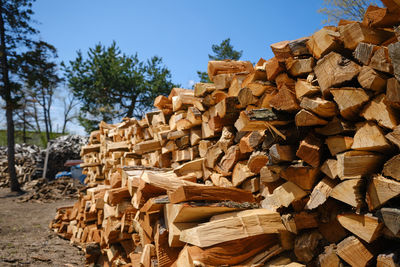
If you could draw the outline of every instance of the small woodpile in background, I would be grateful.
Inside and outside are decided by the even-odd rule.
[[[141,121],[128,118],[116,125],[101,123],[100,129],[91,134],[89,145],[82,148],[81,154],[89,188],[72,207],[60,208],[50,227],[61,236],[82,247],[86,252],[87,263],[96,263],[106,266],[216,266],[224,265],[257,266],[340,266],[346,263],[353,266],[395,266],[399,263],[400,211],[400,125],[400,55],[399,28],[393,30],[400,22],[400,6],[394,2],[386,0],[387,8],[369,7],[363,22],[341,21],[338,27],[325,27],[311,36],[293,41],[285,41],[271,45],[275,57],[267,61],[262,59],[254,66],[248,61],[209,61],[208,73],[212,83],[197,83],[194,90],[174,88],[168,97],[158,96],[153,104],[160,110],[148,113]]]

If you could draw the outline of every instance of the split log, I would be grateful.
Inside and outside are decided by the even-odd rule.
[[[389,176],[397,180],[398,181],[400,181],[400,154],[393,157],[384,164],[383,173],[385,176]]]
[[[218,74],[214,76],[213,77],[214,87],[215,85],[216,90],[223,90],[229,88],[231,85],[232,80],[234,76],[234,74],[232,73],[225,73],[221,74]]]
[[[334,156],[339,153],[349,150],[350,150],[353,143],[353,138],[351,137],[346,136],[342,136],[336,135],[338,136],[331,136],[327,138],[326,138],[325,142],[327,145],[332,156]]]
[[[391,61],[393,65],[394,70],[394,74],[398,81],[400,81],[400,42],[396,42],[398,43],[390,44],[388,47],[389,56]]]
[[[337,160],[335,159],[327,159],[323,164],[321,167],[321,171],[329,177],[329,178],[334,179],[339,176],[338,175]]]
[[[333,96],[335,101],[338,105],[342,117],[348,120],[354,120],[359,117],[359,113],[364,104],[368,102],[369,98],[365,91],[363,89],[359,88],[344,87],[339,89],[332,89],[331,92]]]
[[[304,97],[309,97],[317,94],[320,92],[320,88],[317,86],[312,85],[311,83],[306,80],[298,79],[297,80],[295,84],[295,90],[296,98],[300,100]]]
[[[203,248],[192,246],[188,247],[188,252],[193,260],[202,264],[205,264],[213,266],[228,265],[235,265],[239,264],[257,254],[268,249],[278,242],[278,241],[275,235],[267,234],[256,236],[226,242],[211,246],[212,247]]]
[[[207,69],[208,75],[211,81],[213,81],[214,76],[221,74],[236,73],[246,71],[251,72],[253,69],[253,65],[248,61],[238,61],[226,60],[224,61],[210,61],[209,60]]]
[[[345,261],[352,266],[365,266],[371,261],[374,256],[363,244],[360,240],[353,236],[349,236],[338,244],[337,245],[337,255]]]
[[[400,262],[399,261],[399,256],[398,252],[394,252],[396,253],[384,254],[379,254],[377,257],[377,262],[376,266],[379,267],[395,267],[399,266]]]
[[[387,140],[384,135],[383,131],[373,122],[369,121],[362,125],[357,131],[354,137],[354,140],[351,148],[355,150],[360,150],[381,152],[390,151],[391,145]]]
[[[269,149],[269,155],[272,161],[272,163],[290,162],[294,160],[295,160],[296,157],[294,148],[291,146],[287,145],[273,144]]]
[[[215,85],[212,83],[196,83],[194,87],[194,96],[197,97],[202,97],[216,90]]]
[[[266,209],[275,210],[281,207],[288,207],[292,202],[301,199],[308,194],[295,184],[291,182],[286,182],[286,183],[278,187],[274,190],[272,194],[264,193],[263,191],[263,196],[266,198],[261,202],[261,206]]]
[[[348,151],[337,155],[338,164],[337,162],[338,171],[338,175],[340,179],[359,178],[369,174],[375,173],[380,170],[381,166],[383,165],[384,157],[383,155],[371,152],[365,151]]]
[[[271,107],[281,111],[291,112],[295,112],[301,109],[296,98],[295,95],[294,91],[290,90],[288,87],[284,86],[278,91],[278,93],[271,98],[269,103]]]
[[[317,228],[319,222],[318,218],[318,214],[316,212],[312,213],[303,211],[303,212],[298,213],[294,214],[286,214],[282,215],[282,221],[288,231],[295,234],[298,234],[300,230],[307,229]]]
[[[250,171],[251,172],[255,174],[259,174],[262,167],[266,166],[269,160],[268,156],[263,152],[259,151],[255,152],[253,152],[250,156],[248,160],[247,165]]]
[[[394,181],[390,179],[385,178],[379,175],[374,176],[367,189],[366,201],[370,210],[373,210],[383,205],[391,199],[400,195],[400,182]]]
[[[343,26],[339,27],[340,34],[343,39],[345,48],[352,50],[356,49],[357,45],[362,42],[373,44],[379,44],[383,42],[393,36],[393,34],[387,31],[376,29],[370,28],[360,23],[353,23]]]
[[[298,164],[293,164],[287,167],[280,170],[279,175],[286,180],[290,181],[301,187],[302,189],[306,190],[310,190],[312,189],[317,178],[320,172],[319,173],[319,168],[314,168],[310,166],[304,166],[303,162],[299,162]]]
[[[288,58],[292,56],[291,51],[289,45],[289,41],[280,41],[282,42],[275,43],[271,45],[270,44],[271,49],[275,56],[277,60],[282,62],[286,60]]]
[[[266,63],[265,70],[266,68],[267,77],[269,81],[274,81],[278,75],[284,71],[285,69],[283,62],[279,62],[279,60],[275,57],[274,57],[269,60]]]
[[[291,76],[296,77],[303,76],[307,75],[313,71],[313,68],[315,64],[314,58],[312,57],[304,59],[296,59],[289,57],[291,58],[286,59],[285,64],[286,64],[286,68],[288,72]]]
[[[307,42],[307,46],[308,48],[316,59],[319,59],[329,53],[329,52],[337,50],[340,46],[339,37],[340,39],[340,34],[335,27],[325,27],[313,34]]]
[[[318,257],[319,265],[322,267],[341,267],[342,265],[339,258],[336,253],[336,245],[334,244],[330,244],[332,245],[327,246],[324,248],[324,252],[319,255]]]
[[[200,247],[206,247],[225,242],[239,239],[264,234],[278,233],[279,230],[283,230],[285,229],[281,221],[279,213],[274,212],[263,209],[255,209],[253,210],[248,210],[234,213],[232,217],[216,220],[212,220],[209,222],[193,228],[185,230],[181,232],[180,240],[187,243]],[[207,234],[211,232],[215,233],[212,236]]]
[[[387,47],[379,47],[372,57],[369,66],[376,70],[390,74],[393,74],[393,66],[391,60],[389,56],[389,52]]]
[[[345,82],[350,81],[358,75],[360,71],[360,66],[350,60],[346,58],[341,55],[334,52],[330,52],[330,53],[320,60],[318,62],[314,69],[316,75],[322,92],[325,97],[329,95],[330,88],[338,86]]]
[[[350,134],[355,132],[356,131],[356,127],[351,123],[338,118],[339,117],[334,117],[327,125],[321,128],[317,128],[316,127],[315,132],[319,134],[328,136],[332,135],[343,134]]]
[[[332,190],[336,185],[336,184],[333,180],[328,178],[324,178],[314,187],[312,192],[310,196],[310,198],[305,207],[307,209],[314,209],[323,204],[328,198],[329,197]]]
[[[233,78],[231,82],[231,86],[229,88],[228,92],[228,96],[232,97],[236,97],[238,94],[238,93],[242,87],[242,84],[248,74],[248,72],[243,72],[239,73],[236,73]]]
[[[387,105],[387,97],[383,94],[381,94],[368,103],[365,107],[361,114],[366,120],[372,120],[377,122],[381,126],[393,130],[400,122],[397,114],[391,107]]]
[[[380,232],[383,226],[383,224],[379,222],[378,218],[371,215],[360,215],[352,213],[344,213],[346,214],[341,214],[337,216],[338,220],[342,226],[365,241],[370,243],[379,237],[381,233]]]
[[[353,54],[356,59],[365,66],[368,66],[373,55],[378,48],[377,46],[372,44],[360,42],[355,50]]]
[[[240,140],[239,146],[241,154],[242,153],[246,153],[254,151],[255,148],[263,142],[265,134],[264,135],[264,131],[252,131],[248,133],[243,137]]]
[[[240,160],[247,158],[240,152],[238,144],[230,147],[229,148],[225,153],[218,164],[216,165],[215,170],[221,174],[225,176],[229,176],[232,174],[232,170],[235,164]]]
[[[385,76],[379,73],[372,68],[368,66],[363,66],[358,76],[358,81],[363,88],[378,92],[381,92],[385,90],[386,86],[387,80]]]
[[[400,148],[400,125],[396,127],[393,131],[393,132],[388,133],[385,137],[394,144],[398,147]]]
[[[319,116],[326,118],[330,118],[335,116],[338,112],[336,104],[334,102],[326,100],[319,98],[319,97],[314,99],[306,97],[303,97],[301,101],[300,106],[301,107],[310,111],[311,111]]]
[[[392,78],[387,81],[387,86],[385,102],[387,103],[394,108],[399,109],[400,109],[400,85],[399,81],[395,78]]]
[[[398,14],[390,12],[388,8],[383,8],[370,5],[366,11],[365,16],[364,14],[363,24],[374,28],[382,28],[391,27],[391,26],[400,24],[400,19],[398,15]]]
[[[232,173],[232,182],[235,187],[239,185],[248,178],[249,178],[256,175],[255,173],[251,172],[247,164],[247,161],[241,161],[243,162],[238,162],[235,166]]]
[[[346,180],[335,186],[332,190],[330,194],[330,197],[332,197],[347,204],[348,204],[353,207],[358,207],[362,205],[363,200],[362,189],[364,184],[362,179],[349,179],[351,180]]]
[[[328,124],[328,121],[325,120],[317,116],[308,110],[302,109],[296,114],[295,118],[295,122],[296,126],[301,127],[311,126],[324,125]]]
[[[223,201],[246,202],[255,202],[254,198],[251,193],[235,188],[228,188],[216,187],[204,186],[200,187],[194,186],[183,186],[172,192],[168,194],[171,203],[178,203],[188,201]]]
[[[399,233],[400,229],[400,210],[395,208],[382,208],[380,211],[381,214],[385,225],[394,235],[397,235]]]
[[[296,156],[300,158],[315,168],[319,166],[322,153],[321,149],[322,145],[322,141],[313,134],[309,134],[305,139],[301,141],[300,145],[296,153]]]

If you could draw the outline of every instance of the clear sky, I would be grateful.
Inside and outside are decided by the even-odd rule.
[[[212,44],[218,44],[228,37],[236,50],[243,50],[242,60],[257,62],[260,57],[267,59],[273,56],[269,44],[284,40],[291,40],[310,35],[322,27],[323,15],[317,13],[324,0],[309,0],[305,1],[291,0],[285,1],[251,0],[246,1],[230,0],[205,0],[201,1],[179,0],[77,0],[37,0],[32,7],[35,13],[34,18],[39,23],[35,26],[40,30],[40,37],[57,48],[60,62],[75,59],[77,49],[85,52],[99,42],[108,46],[114,39],[122,51],[128,54],[138,53],[140,59],[144,60],[155,55],[161,56],[165,65],[171,70],[173,82],[179,83],[184,87],[191,87],[192,83],[198,81],[196,70],[206,70],[208,58]],[[82,133],[77,126],[69,125],[72,130]]]

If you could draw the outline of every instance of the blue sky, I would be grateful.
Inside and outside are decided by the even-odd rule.
[[[196,70],[206,70],[208,58],[212,44],[218,44],[223,40],[229,37],[235,49],[243,50],[242,60],[249,60],[256,63],[260,57],[267,59],[273,56],[269,44],[284,40],[291,40],[310,35],[322,27],[323,15],[316,13],[322,4],[323,0],[314,0],[300,1],[296,0],[282,1],[254,0],[244,1],[230,0],[209,0],[201,1],[179,0],[148,0],[144,1],[128,0],[70,0],[66,1],[54,0],[37,0],[33,7],[35,13],[34,19],[38,21],[37,28],[41,31],[40,36],[43,40],[52,44],[57,48],[60,61],[68,61],[75,58],[77,49],[85,52],[99,42],[108,46],[114,39],[124,53],[131,54],[138,53],[140,59],[144,60],[155,55],[161,56],[165,65],[171,70],[173,82],[179,83],[184,87],[189,87],[192,82],[198,81]],[[71,130],[82,133],[79,127],[70,125]],[[60,112],[60,107],[56,107],[56,112]]]

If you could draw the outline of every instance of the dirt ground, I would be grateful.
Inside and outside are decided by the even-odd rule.
[[[7,189],[0,188],[0,266],[84,266],[84,257],[82,251],[75,247],[70,245],[69,241],[61,239],[48,228],[49,222],[55,215],[56,208],[70,205],[75,201],[71,200],[58,201],[54,203],[17,203],[18,197]]]

